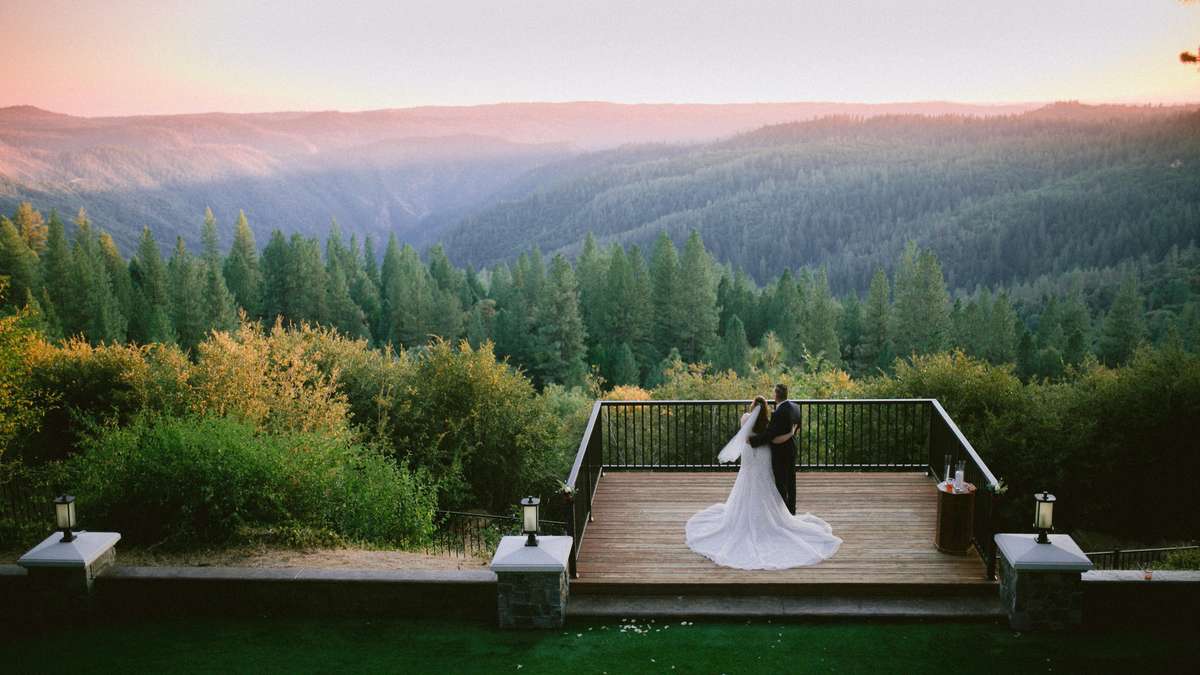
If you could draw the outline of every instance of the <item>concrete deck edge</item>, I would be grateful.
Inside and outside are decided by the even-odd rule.
[[[717,596],[677,596],[673,597],[619,596],[572,597],[568,607],[568,615],[572,617],[613,618],[678,618],[697,617],[730,618],[774,617],[849,618],[925,618],[992,619],[1006,616],[999,598],[869,598],[836,597],[810,598],[760,596],[731,597]]]

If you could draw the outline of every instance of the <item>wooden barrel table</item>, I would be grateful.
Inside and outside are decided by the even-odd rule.
[[[966,490],[962,492],[949,492],[940,486],[936,488],[938,493],[937,515],[935,539],[935,547],[942,552],[957,555],[966,555],[969,551],[972,542],[974,502],[976,488],[973,484],[965,483]]]

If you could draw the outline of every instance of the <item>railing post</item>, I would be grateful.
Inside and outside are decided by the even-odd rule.
[[[565,500],[566,503],[564,516],[566,533],[572,540],[569,555],[569,574],[571,578],[577,578],[577,558],[578,540],[575,535],[575,500],[568,493]]]
[[[1121,550],[1118,548],[1114,548],[1112,557],[1113,563],[1112,570],[1118,570],[1122,569],[1121,562]]]

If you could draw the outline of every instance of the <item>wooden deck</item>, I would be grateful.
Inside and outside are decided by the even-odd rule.
[[[815,566],[776,571],[747,571],[720,567],[688,549],[683,536],[686,520],[700,509],[725,499],[735,479],[733,472],[605,472],[599,483],[593,506],[594,521],[587,525],[577,564],[579,576],[571,581],[572,593],[665,594],[807,594],[835,592],[962,594],[995,593],[995,584],[986,580],[985,567],[977,555],[955,556],[938,552],[933,544],[937,500],[933,481],[921,473],[799,473],[797,477],[797,509],[825,518],[844,542],[835,557]]]

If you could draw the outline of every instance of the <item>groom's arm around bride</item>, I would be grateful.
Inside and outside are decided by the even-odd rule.
[[[799,422],[799,409],[795,404],[787,400],[788,390],[784,384],[776,384],[775,391],[776,408],[765,431],[750,436],[750,444],[756,447],[771,443],[772,473],[779,492],[791,513],[795,514],[795,469],[796,447],[792,437],[794,428]]]

